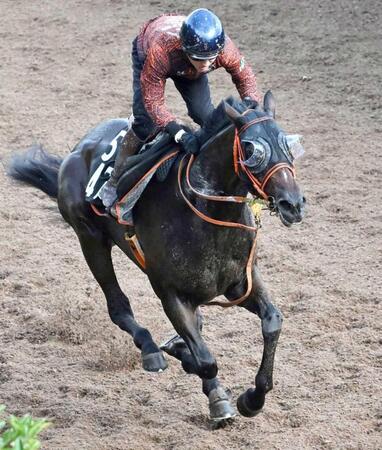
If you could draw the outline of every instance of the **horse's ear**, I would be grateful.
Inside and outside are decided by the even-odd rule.
[[[265,95],[264,98],[264,111],[273,118],[275,118],[276,104],[275,99],[271,91],[269,90],[268,90]]]
[[[226,113],[232,122],[238,127],[242,126],[244,121],[244,119],[242,115],[234,108],[225,101],[224,102],[224,108]]]

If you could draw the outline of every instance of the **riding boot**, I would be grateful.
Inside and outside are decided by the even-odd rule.
[[[108,208],[112,206],[117,199],[117,194],[116,192],[117,184],[126,167],[126,162],[129,156],[134,155],[141,147],[143,143],[136,135],[132,128],[130,128],[123,140],[121,144],[121,148],[119,153],[115,162],[114,169],[109,179],[104,186],[102,190],[101,196],[104,206]]]

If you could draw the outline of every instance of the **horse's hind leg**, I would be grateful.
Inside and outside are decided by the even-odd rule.
[[[88,177],[88,156],[84,150],[76,150],[63,163],[61,167],[59,177],[58,206],[63,217],[74,229],[79,239],[84,256],[90,269],[103,291],[107,301],[108,310],[111,320],[123,330],[129,333],[133,338],[135,344],[141,351],[144,370],[153,371],[165,370],[167,364],[162,353],[154,342],[148,330],[142,327],[136,322],[128,299],[122,291],[117,281],[112,262],[111,255],[112,242],[107,233],[102,231],[102,219],[96,217],[85,200],[85,188]]]
[[[76,229],[81,245],[84,256],[90,269],[103,291],[107,301],[108,310],[111,320],[123,330],[129,333],[133,338],[135,344],[141,351],[143,368],[148,371],[160,371],[166,369],[167,363],[162,353],[153,340],[149,331],[141,326],[136,322],[128,299],[122,291],[116,278],[111,257],[111,241],[101,232],[92,228],[91,231],[82,225],[81,229]]]
[[[209,400],[210,418],[215,421],[220,421],[236,416],[235,412],[230,403],[230,397],[220,383],[217,377],[217,366],[215,360],[209,351],[200,334],[202,326],[202,317],[198,309],[197,310],[188,303],[183,303],[180,299],[175,297],[163,303],[164,309],[166,313],[179,335],[169,341],[161,347],[171,355],[182,361],[182,366],[187,373],[197,374],[202,380],[203,393],[207,396]]]
[[[275,353],[282,324],[282,314],[271,302],[268,294],[261,279],[258,269],[255,266],[253,276],[253,289],[251,295],[242,306],[249,311],[255,313],[259,316],[261,320],[264,345],[261,364],[255,379],[255,389],[250,388],[239,397],[237,401],[237,406],[240,413],[247,417],[252,417],[259,413],[264,405],[266,393],[270,391],[273,387],[273,369]]]

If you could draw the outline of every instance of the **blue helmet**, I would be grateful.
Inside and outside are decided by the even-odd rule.
[[[186,17],[181,27],[180,33],[180,37],[183,50],[191,57],[195,59],[203,60],[215,58],[219,52],[223,50],[225,42],[225,35],[223,27],[218,17],[207,9],[201,8],[195,10]]]

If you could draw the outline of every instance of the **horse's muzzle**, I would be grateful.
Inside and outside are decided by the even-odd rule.
[[[294,224],[298,224],[301,223],[304,216],[306,200],[304,196],[301,195],[296,198],[288,197],[290,198],[279,198],[273,201],[272,209],[279,216],[281,221],[285,226],[289,227]]]

